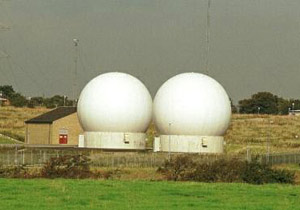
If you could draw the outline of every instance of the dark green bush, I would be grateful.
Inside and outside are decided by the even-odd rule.
[[[171,159],[170,161],[168,160],[165,161],[164,167],[161,167],[157,170],[160,172],[164,174],[168,180],[176,180],[174,181],[181,180],[188,180],[191,175],[194,174],[195,168],[196,170],[196,165],[189,156],[180,156],[179,158]]]
[[[241,173],[242,173],[241,169],[244,163],[236,159],[232,159],[229,161],[224,159],[220,159],[211,163],[207,163],[197,164],[197,166],[195,172],[190,178],[194,179],[195,181],[208,182],[240,182],[241,180]]]
[[[18,166],[0,166],[0,178],[51,178],[49,179],[60,178],[81,179],[90,178],[94,179],[101,178],[107,179],[119,177],[121,175],[121,171],[119,169],[98,171],[93,171],[89,168],[90,163],[90,159],[83,155],[67,155],[63,156],[52,158],[41,168],[37,168],[36,167],[34,171],[33,168],[25,167],[24,165]]]
[[[285,170],[281,170],[273,169],[268,165],[260,163],[256,158],[252,162],[243,161],[236,159],[229,159],[231,160],[222,159],[212,162],[198,163],[192,160],[192,156],[186,156],[178,156],[164,163],[164,166],[158,169],[158,172],[163,173],[167,180],[182,181],[188,181],[211,182],[242,182],[254,184],[275,183],[289,183],[293,184],[295,179],[295,173]]]
[[[0,178],[29,178],[31,176],[27,169],[26,169],[24,165],[16,166],[11,166],[5,167],[1,165],[0,168]]]
[[[90,160],[85,156],[79,155],[65,155],[67,156],[63,156],[52,158],[45,164],[41,171],[41,177],[46,178],[93,178],[97,175],[90,170],[89,163]]]

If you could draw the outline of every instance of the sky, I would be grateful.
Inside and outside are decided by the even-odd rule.
[[[113,71],[126,72],[140,79],[150,91],[153,97],[161,85],[169,78],[183,72],[194,72],[205,73],[217,80],[225,89],[235,104],[240,100],[246,98],[259,91],[268,91],[285,98],[300,98],[300,0],[211,0],[209,71],[206,73],[206,44],[207,0],[43,0],[0,0],[0,26],[8,26],[10,30],[0,30],[0,85],[11,84],[18,91],[28,96],[50,96],[56,94],[72,97],[74,92],[74,60],[76,53],[72,39],[79,38],[78,55],[78,70],[75,94],[78,96],[81,90],[91,79],[100,74]]]

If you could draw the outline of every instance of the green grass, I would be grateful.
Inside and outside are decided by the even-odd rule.
[[[6,138],[0,136],[0,144],[16,144],[16,142],[10,139]]]
[[[60,210],[72,209],[76,210],[103,209],[115,210],[122,209],[154,209],[152,210],[165,209],[167,210],[174,209],[182,210],[187,209],[220,209],[224,210],[228,209],[232,210],[237,209],[261,209],[265,210],[272,209],[285,210],[289,209],[293,210],[300,209],[299,201],[300,197],[300,190],[299,186],[284,185],[270,185],[258,186],[243,184],[210,184],[186,182],[184,183],[174,182],[126,181],[70,180],[48,180],[44,179],[38,180],[4,179],[0,179],[0,210],[21,209],[35,210],[50,209]]]

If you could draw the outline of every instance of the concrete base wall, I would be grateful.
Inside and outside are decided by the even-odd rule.
[[[113,149],[136,150],[144,150],[146,147],[146,134],[144,133],[134,133],[112,132],[85,132],[84,135],[84,144],[83,142],[84,147],[89,148]]]
[[[223,153],[224,149],[224,138],[221,136],[195,136],[175,135],[162,135],[159,137],[155,138],[154,145],[153,144],[154,152],[168,152],[193,153]]]

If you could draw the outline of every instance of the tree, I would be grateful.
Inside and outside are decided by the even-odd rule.
[[[12,86],[8,85],[2,85],[4,86],[0,86],[0,92],[2,92],[3,96],[9,100],[12,106],[21,107],[23,107],[27,105],[27,101],[26,98],[19,93],[16,93]]]
[[[300,100],[296,99],[295,101],[295,99],[291,99],[290,102],[290,108],[295,110],[299,110],[300,108]],[[293,105],[294,103],[294,107]]]
[[[18,93],[16,93],[10,98],[10,102],[12,106],[18,107],[22,107],[26,106],[28,102],[25,97]]]
[[[30,98],[30,99],[27,106],[30,108],[33,108],[37,106],[43,106],[44,102],[44,98],[42,97],[34,97]]]
[[[46,98],[44,101],[45,106],[48,108],[53,108],[63,106],[72,106],[73,104],[73,102],[66,97],[64,96],[56,95],[50,98]]]
[[[287,109],[290,109],[291,111],[295,110],[299,110],[300,108],[300,100],[296,99],[297,100],[293,99],[290,99],[287,105]]]
[[[240,113],[258,113],[258,112],[262,114],[278,114],[278,103],[279,99],[278,96],[271,94],[273,93],[267,92],[259,92],[253,95],[252,95],[250,99],[246,99],[242,100],[239,101]]]
[[[8,85],[2,85],[4,86],[0,86],[0,92],[2,92],[3,96],[8,99],[10,100],[11,97],[16,93],[13,88],[12,86]]]
[[[278,114],[285,115],[287,115],[289,112],[290,107],[291,109],[291,102],[288,100],[281,98],[279,98],[278,101]]]
[[[68,99],[68,97],[64,96],[56,95],[50,98],[38,97],[33,97],[28,100],[22,94],[15,92],[15,91],[12,86],[8,85],[2,85],[4,86],[0,86],[0,92],[2,93],[3,97],[7,98],[10,102],[12,106],[21,107],[28,106],[26,107],[33,108],[37,106],[45,106],[48,108],[53,108],[61,106],[72,106],[75,104],[74,101]]]
[[[233,103],[232,99],[230,97],[231,109],[232,113],[237,113],[237,108]]]

